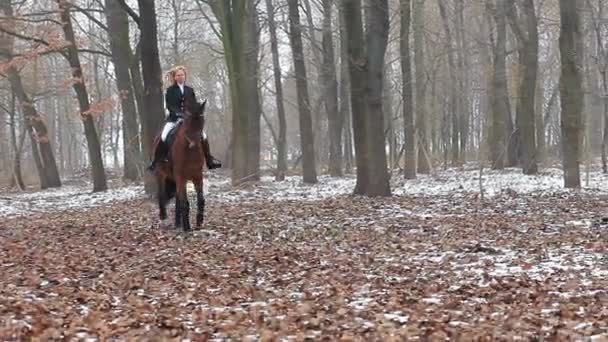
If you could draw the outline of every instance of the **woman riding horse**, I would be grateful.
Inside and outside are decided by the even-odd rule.
[[[148,169],[150,171],[154,171],[157,162],[162,161],[167,161],[169,149],[166,139],[169,133],[183,117],[185,103],[197,103],[195,94],[193,88],[185,84],[186,78],[186,68],[183,66],[176,66],[168,72],[168,80],[171,85],[166,89],[165,100],[169,115],[166,123],[163,128],[160,140],[154,152],[154,157]],[[211,155],[210,148],[206,133],[203,131],[201,137],[202,147],[208,169],[214,169],[222,167],[221,162]]]

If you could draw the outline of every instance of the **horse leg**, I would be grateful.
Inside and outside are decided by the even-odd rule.
[[[194,178],[193,181],[196,192],[197,198],[197,205],[196,228],[199,230],[204,220],[205,199],[203,189],[203,180],[202,175]]]
[[[167,197],[164,177],[157,177],[157,197],[158,201],[159,211],[160,220],[164,220],[167,218],[166,205],[167,201]]]
[[[182,223],[181,216],[181,205],[180,200],[178,196],[176,196],[175,201],[175,214],[174,212],[175,218],[175,227],[177,228],[181,227]]]
[[[184,231],[190,231],[189,212],[190,210],[188,201],[187,194],[186,180],[180,177],[179,179],[176,179],[177,189],[177,194],[176,198],[179,202],[179,213],[175,213],[181,217],[181,221],[182,227]]]

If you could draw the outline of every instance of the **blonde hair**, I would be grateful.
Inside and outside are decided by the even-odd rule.
[[[181,65],[177,65],[170,69],[166,74],[166,87],[172,86],[172,85],[176,84],[175,77],[176,73],[181,70],[181,72],[182,70],[186,76],[187,74],[187,70],[185,66]]]

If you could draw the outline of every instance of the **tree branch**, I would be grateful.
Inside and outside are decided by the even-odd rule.
[[[106,31],[109,31],[108,27],[96,18],[89,13],[89,10],[85,9],[82,8],[76,5],[72,4],[72,8],[73,6],[77,11],[82,13],[83,14],[90,20]]]
[[[104,56],[110,58],[112,57],[111,53],[105,51],[90,49],[79,49],[77,50],[80,54],[80,52],[85,53],[95,54]]]
[[[125,0],[116,0],[123,8],[129,15],[134,21],[141,30],[141,19],[139,15],[127,4],[126,4]]]
[[[32,23],[36,23],[51,22],[59,25],[62,24],[58,21],[54,19],[48,18],[35,19],[31,18],[31,19],[24,16],[0,16],[0,21],[10,21],[8,20],[14,21],[18,21]]]
[[[202,6],[201,2],[205,2],[201,0],[197,0],[196,2],[199,9],[201,13],[207,21],[211,27],[213,31],[220,41],[221,39],[222,41],[222,36],[220,32],[215,28],[211,19],[205,12]]]
[[[48,42],[43,39],[34,37],[23,35],[19,33],[8,30],[1,25],[0,26],[0,32],[3,32],[7,34],[20,39],[23,40],[35,42],[46,46],[52,46]]]
[[[526,41],[526,37],[520,25],[520,19],[517,13],[515,6],[516,6],[514,1],[507,1],[508,4],[506,14],[509,21],[510,26],[520,44],[524,45]]]

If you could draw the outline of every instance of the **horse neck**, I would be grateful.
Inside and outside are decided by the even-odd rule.
[[[185,136],[190,138],[193,139],[195,135],[200,135],[202,132],[202,123],[199,124],[199,123],[194,120],[188,120],[184,121],[180,128],[181,133]]]

